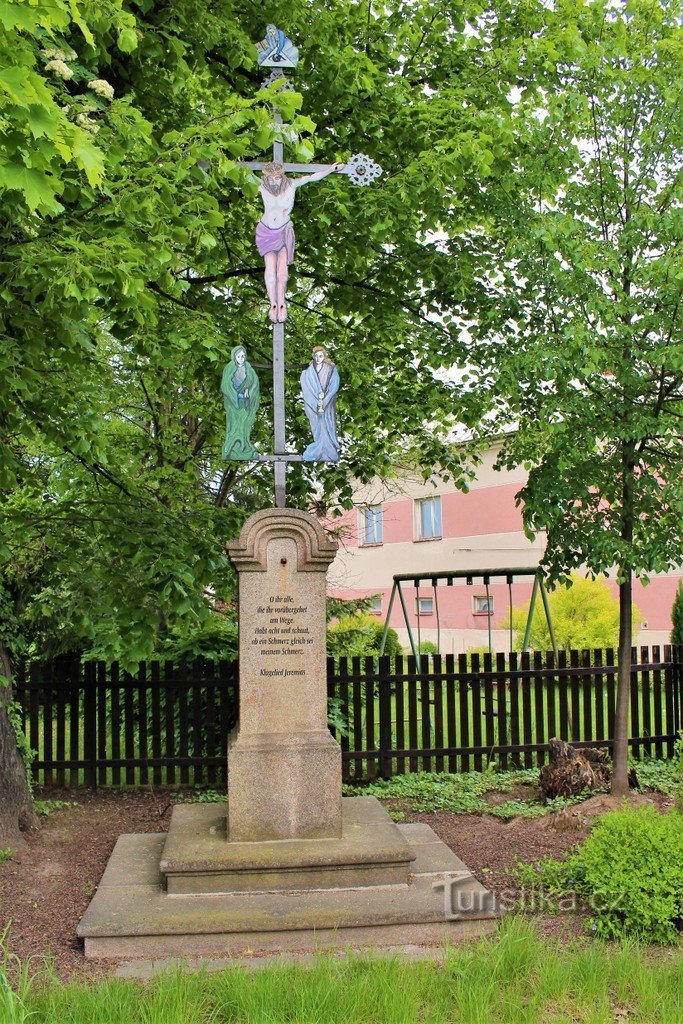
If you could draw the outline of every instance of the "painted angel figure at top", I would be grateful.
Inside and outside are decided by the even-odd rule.
[[[290,217],[294,204],[296,190],[305,184],[323,179],[331,173],[341,171],[347,166],[343,163],[336,163],[312,173],[289,178],[282,163],[271,162],[263,165],[259,191],[264,205],[264,213],[256,228],[255,238],[257,249],[265,261],[265,283],[270,304],[269,317],[273,323],[285,321],[287,317],[286,292],[288,269],[294,258],[295,242],[294,229]]]
[[[267,24],[265,39],[257,43],[258,61],[259,65],[267,67],[293,68],[297,66],[299,55],[298,49],[286,35],[273,24]]]

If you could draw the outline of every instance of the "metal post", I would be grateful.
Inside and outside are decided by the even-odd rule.
[[[487,608],[487,619],[488,641],[488,651],[490,655],[492,652],[492,629],[491,624],[492,614],[490,610],[490,600],[489,581],[489,577],[485,576],[484,578],[486,598]]]
[[[539,578],[536,574],[534,581],[527,620],[523,642],[522,651],[526,652],[528,649],[530,635],[532,622],[539,585]]]
[[[273,400],[274,422],[274,455],[285,455],[286,447],[285,416],[285,336],[283,323],[278,323],[273,325]],[[274,467],[275,504],[277,508],[286,508],[286,463],[275,460]],[[282,141],[273,141],[273,162],[282,163],[284,159],[283,145]],[[274,124],[279,128],[283,125],[282,118],[279,110],[273,109]]]
[[[275,500],[277,509],[286,507],[286,462],[277,460],[277,457],[285,454],[286,443],[285,424],[285,349],[284,324],[278,323],[273,326],[273,403],[274,425],[274,453],[276,457],[274,464],[275,490]]]
[[[397,581],[396,585],[398,590],[399,597],[401,604],[408,634],[409,640],[413,655],[418,660],[418,654],[409,620],[408,613],[405,602],[404,596],[402,590],[400,581]]]
[[[543,581],[539,579],[540,590],[542,598],[552,646],[556,659],[558,654],[554,631],[548,597]]]
[[[389,627],[391,614],[392,610],[397,586],[396,582],[394,582],[391,593],[382,636],[380,644],[379,654],[380,658],[384,653]]]

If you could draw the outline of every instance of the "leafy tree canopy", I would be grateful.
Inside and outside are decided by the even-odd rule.
[[[500,202],[494,216],[466,241],[468,252],[477,263],[477,283],[463,311],[469,318],[474,385],[491,396],[484,430],[508,429],[500,460],[504,466],[527,465],[529,480],[521,492],[529,532],[547,531],[545,566],[552,579],[560,579],[584,564],[597,574],[618,565],[622,572],[646,576],[678,565],[683,544],[683,366],[683,255],[680,238],[683,191],[683,37],[679,2],[635,0],[627,5],[573,2],[557,4],[553,60],[534,66],[541,93],[523,91],[509,121],[517,144],[514,168],[515,203]]]
[[[268,154],[275,134],[270,106],[276,101],[287,124],[288,157],[332,161],[365,151],[387,170],[380,185],[358,190],[341,178],[302,191],[296,212],[297,260],[291,282],[287,388],[290,440],[299,449],[308,427],[297,400],[298,377],[314,343],[328,344],[344,378],[339,402],[343,457],[339,467],[297,467],[291,472],[290,504],[350,499],[349,479],[389,473],[407,454],[427,469],[437,463],[460,477],[460,452],[449,443],[449,430],[471,400],[441,369],[457,363],[464,344],[450,307],[473,289],[477,270],[457,240],[474,225],[490,220],[513,158],[510,89],[522,79],[529,52],[547,49],[538,36],[547,12],[535,1],[512,13],[506,1],[449,6],[423,0],[378,10],[340,0],[330,5],[288,4],[286,22],[302,53],[295,94],[261,89],[253,42],[261,37],[268,13],[222,0],[199,11],[194,0],[54,0],[32,3],[2,0],[0,101],[7,128],[0,152],[0,318],[3,335],[0,422],[6,443],[0,461],[4,492],[1,537],[5,584],[19,613],[24,637],[38,652],[72,649],[133,662],[149,654],[180,618],[201,623],[233,585],[224,547],[246,513],[272,502],[269,469],[220,462],[223,416],[218,381],[232,345],[244,343],[268,393],[270,357],[261,264],[251,239],[259,214],[255,183],[236,163]],[[270,426],[265,412],[255,438],[268,451]]]
[[[529,533],[547,533],[543,563],[551,580],[562,580],[584,564],[595,575],[617,566],[620,589],[619,667],[615,717],[613,794],[627,794],[628,717],[632,636],[632,580],[680,565],[683,542],[683,251],[681,247],[681,212],[683,208],[683,35],[680,0],[631,0],[624,4],[569,0],[557,4],[539,36],[554,47],[534,69],[539,92],[522,89],[509,123],[517,145],[510,190],[516,202],[501,200],[491,217],[462,242],[477,267],[475,287],[460,311],[471,342],[474,389],[489,399],[485,427],[500,431],[515,425],[501,449],[502,466],[527,465],[529,479],[520,494]]]

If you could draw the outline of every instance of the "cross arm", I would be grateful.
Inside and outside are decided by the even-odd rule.
[[[334,171],[348,176],[352,183],[359,185],[369,185],[383,174],[381,167],[364,154],[353,154],[347,163],[341,165],[335,164],[328,165],[322,164],[284,163],[284,172],[294,172],[309,176],[316,175],[320,178]],[[236,165],[255,171],[263,171],[265,161],[240,161]],[[302,185],[306,179],[301,181]]]
[[[285,163],[284,168],[285,172],[304,173],[312,173],[330,171],[336,165],[293,163]],[[262,161],[238,161],[237,165],[251,170],[262,171],[266,162]],[[339,173],[348,173],[347,165],[339,169]]]

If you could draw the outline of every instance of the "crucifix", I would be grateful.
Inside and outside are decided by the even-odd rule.
[[[382,174],[381,168],[364,154],[354,154],[347,163],[321,164],[284,163],[284,142],[275,140],[271,161],[242,161],[239,166],[261,172],[259,191],[263,204],[263,216],[256,226],[255,243],[265,263],[265,281],[273,339],[273,382],[274,454],[256,454],[247,437],[232,446],[228,442],[240,437],[229,429],[223,456],[229,458],[253,459],[274,464],[275,502],[277,508],[286,507],[286,467],[288,462],[335,462],[338,458],[334,407],[340,379],[336,369],[323,347],[315,348],[310,367],[300,376],[305,409],[315,438],[302,454],[287,453],[286,447],[285,414],[285,324],[287,317],[287,292],[288,268],[294,257],[295,237],[291,216],[298,188],[333,174],[345,174],[357,185],[369,184]],[[282,68],[296,68],[299,51],[283,32],[273,25],[268,25],[265,39],[257,44],[259,66],[273,69],[264,84],[280,83],[279,90],[294,88]],[[222,387],[226,400],[226,410],[244,408],[243,420],[247,423],[247,409],[254,392],[246,387],[247,371],[240,366],[233,375],[226,370]],[[273,109],[274,124],[280,128],[283,122],[279,110]],[[251,407],[251,423],[255,412],[252,400]],[[240,407],[240,394],[247,395]]]

